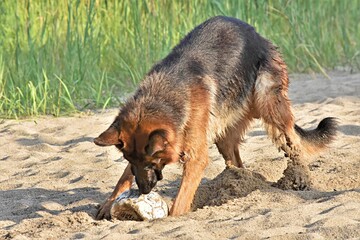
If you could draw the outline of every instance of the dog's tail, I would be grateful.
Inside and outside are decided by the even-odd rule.
[[[315,129],[309,130],[305,130],[295,124],[294,128],[296,133],[300,138],[302,148],[305,152],[305,154],[312,154],[317,152],[327,147],[334,139],[337,133],[338,126],[338,122],[336,118],[331,117],[327,117],[322,120]]]

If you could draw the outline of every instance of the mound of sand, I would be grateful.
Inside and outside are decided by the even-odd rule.
[[[261,189],[267,189],[271,188],[270,184],[266,182],[264,177],[261,175],[248,170],[234,167],[228,167],[215,178],[201,185],[198,189],[193,202],[193,209],[201,208],[205,206],[218,206],[223,204],[233,199],[246,196],[250,193],[256,190]]]
[[[288,163],[287,167],[283,173],[283,177],[280,178],[277,182],[272,185],[275,187],[277,187],[284,190],[309,190],[311,187],[311,179],[309,171],[309,168],[306,166],[301,162],[295,161],[291,161],[291,159]]]
[[[300,162],[288,161],[287,167],[283,173],[283,175],[277,182],[273,183],[268,182],[264,176],[258,173],[246,169],[231,167],[226,168],[226,169],[213,179],[199,186],[192,205],[193,210],[207,206],[218,206],[224,204],[230,200],[246,196],[252,192],[259,189],[269,189],[274,187],[285,190],[311,190],[311,182],[308,167]]]

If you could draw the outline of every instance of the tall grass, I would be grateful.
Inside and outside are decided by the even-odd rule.
[[[152,65],[166,55],[175,44],[189,31],[195,26],[211,16],[224,15],[237,17],[255,26],[259,32],[279,46],[291,72],[324,71],[338,65],[359,67],[360,57],[360,0],[351,0],[347,1],[335,0],[314,1],[310,0],[297,1],[285,0],[274,1],[268,0],[234,0],[230,1],[210,0],[177,1],[133,0],[112,1],[106,0],[71,0],[45,1],[26,0],[22,1],[0,1],[0,116],[8,118],[45,114],[60,115],[88,109],[104,108],[121,104],[124,95],[131,92]]]

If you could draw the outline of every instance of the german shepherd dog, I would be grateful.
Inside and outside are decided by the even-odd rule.
[[[335,138],[337,123],[334,118],[324,118],[314,130],[305,130],[295,125],[288,95],[288,78],[287,67],[276,47],[269,41],[259,35],[253,27],[235,18],[217,16],[206,21],[195,28],[172,50],[170,54],[154,66],[145,77],[133,96],[128,99],[109,128],[93,141],[100,146],[113,145],[121,151],[128,164],[111,195],[102,205],[97,214],[97,219],[108,218],[111,205],[115,198],[124,191],[130,189],[134,178],[142,195],[149,193],[159,180],[163,179],[162,172],[165,165],[178,162],[183,163],[183,174],[179,190],[170,210],[170,215],[175,216],[188,212],[208,161],[208,143],[215,143],[227,166],[243,167],[239,152],[239,146],[253,118],[261,119],[268,134],[276,146],[284,151],[286,156],[296,160],[305,153],[315,153],[324,148]]]

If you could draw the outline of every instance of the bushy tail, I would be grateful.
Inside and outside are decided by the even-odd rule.
[[[295,124],[295,129],[296,133],[300,136],[301,140],[301,144],[303,145],[305,151],[309,154],[315,153],[319,151],[324,148],[333,141],[337,133],[338,126],[338,122],[336,118],[331,117],[327,117],[322,120],[319,124],[316,129],[310,130],[305,130]]]

